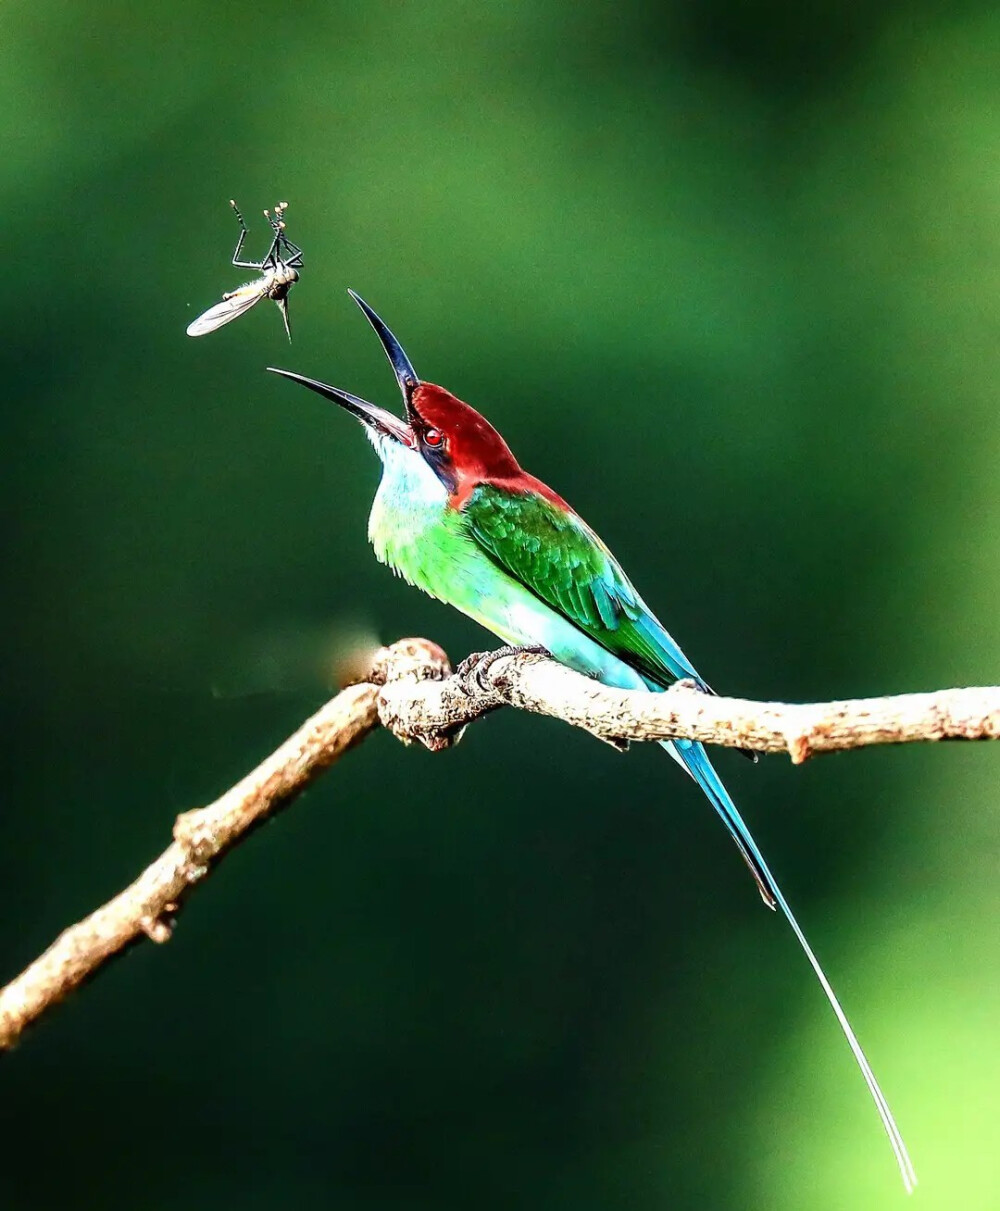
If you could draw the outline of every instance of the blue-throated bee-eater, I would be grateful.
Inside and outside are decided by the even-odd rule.
[[[342,390],[289,371],[275,370],[333,401],[360,421],[383,463],[383,471],[370,516],[368,533],[378,558],[416,587],[461,611],[511,645],[541,646],[559,661],[610,686],[657,692],[685,677],[711,692],[675,641],[644,602],[605,543],[558,494],[522,469],[500,434],[482,415],[441,387],[420,379],[396,338],[375,312],[352,291],[383,345],[402,393],[405,419]],[[908,1190],[916,1185],[916,1175],[893,1115],[842,1007],[751,834],[700,743],[678,739],[661,743],[693,778],[721,818],[750,869],[766,904],[782,911],[818,978],[873,1098]]]

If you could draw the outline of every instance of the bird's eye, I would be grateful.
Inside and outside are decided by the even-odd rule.
[[[442,446],[444,439],[442,434],[438,429],[430,428],[425,431],[424,438],[425,445],[436,448]]]

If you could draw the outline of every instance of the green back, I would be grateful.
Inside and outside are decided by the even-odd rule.
[[[539,598],[650,681],[664,687],[683,677],[694,678],[703,688],[708,689],[676,643],[640,597],[607,547],[581,518],[531,490],[515,491],[484,483],[473,492],[462,510],[470,535],[492,559]]]

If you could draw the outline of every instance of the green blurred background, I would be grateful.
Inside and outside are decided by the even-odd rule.
[[[372,559],[364,534],[378,463],[354,425],[327,404],[261,371],[283,364],[396,407],[389,368],[345,287],[359,289],[399,334],[419,370],[486,411],[527,466],[567,496],[605,537],[709,680],[730,693],[804,700],[998,681],[1000,566],[1000,15],[994,3],[879,2],[535,3],[64,4],[7,0],[0,12],[0,177],[8,247],[2,315],[3,706],[7,777],[0,823],[0,979],[13,975],[67,924],[110,896],[165,845],[174,816],[221,793],[323,700],[322,652],[345,625],[436,638],[456,659],[489,643],[471,624],[405,587]],[[226,863],[185,909],[171,945],[140,947],[44,1022],[0,1066],[4,1209],[523,1208],[878,1208],[905,1205],[891,1153],[831,1015],[787,927],[764,911],[731,843],[696,790],[653,748],[624,757],[561,725],[507,713],[475,726],[456,751],[435,757],[377,735]],[[914,1155],[924,1210],[998,1206],[998,747],[957,745],[860,752],[793,769],[785,760],[719,762],[856,1024]],[[234,195],[252,221],[251,255],[267,247],[260,208],[288,198],[288,232],[306,251],[290,350],[272,304],[198,342],[184,325],[243,277],[230,267]]]

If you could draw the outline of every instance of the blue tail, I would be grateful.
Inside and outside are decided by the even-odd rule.
[[[811,965],[841,1027],[870,1092],[890,1141],[907,1191],[911,1192],[918,1182],[905,1145],[886,1100],[853,1030],[832,988],[750,832],[711,763],[703,745],[689,741],[661,742],[675,759],[686,768],[710,801],[738,846],[757,883],[765,902],[771,907],[780,907]]]

